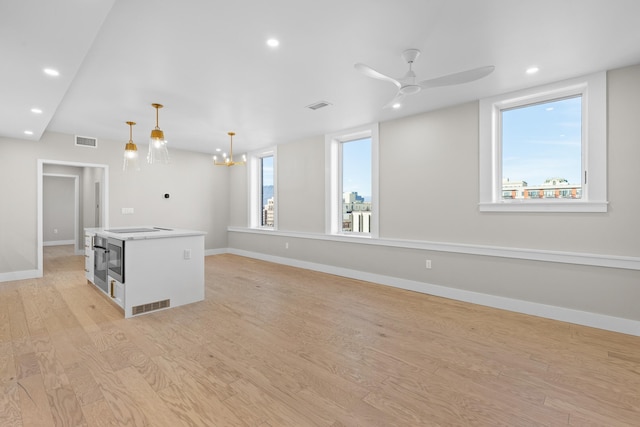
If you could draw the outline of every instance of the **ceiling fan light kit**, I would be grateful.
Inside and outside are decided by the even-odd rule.
[[[387,81],[395,85],[398,89],[397,93],[391,101],[384,105],[384,108],[391,108],[398,109],[401,105],[401,101],[407,96],[416,94],[425,89],[467,83],[486,77],[494,71],[495,66],[485,66],[426,80],[416,81],[416,75],[412,68],[414,62],[420,54],[419,49],[407,49],[401,55],[404,61],[408,63],[409,69],[403,77],[397,79],[381,73],[362,63],[356,63],[354,67],[366,76],[380,80]]]

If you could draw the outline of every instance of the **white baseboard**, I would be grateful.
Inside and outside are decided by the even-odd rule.
[[[24,271],[19,271],[3,273],[0,273],[0,282],[4,282],[20,280],[39,278],[43,275],[37,270],[26,270]]]
[[[59,241],[47,241],[43,242],[43,246],[56,246],[67,245],[71,245],[75,244],[75,240],[61,240]]]
[[[213,249],[205,250],[204,254],[205,256],[216,255],[224,254],[230,252],[225,248],[221,248],[223,249]]]
[[[515,299],[480,293],[438,285],[370,273],[361,271],[314,263],[230,248],[219,253],[228,253],[280,264],[312,270],[399,288],[495,308],[566,322],[637,336],[640,336],[640,321],[621,318],[589,312]]]

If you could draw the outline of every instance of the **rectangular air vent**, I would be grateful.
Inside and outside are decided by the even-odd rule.
[[[144,313],[170,307],[170,300],[168,299],[166,300],[158,301],[137,306],[132,307],[132,315],[135,315]]]
[[[97,148],[97,138],[90,137],[78,136],[76,134],[75,139],[75,145],[78,146]]]
[[[333,104],[326,101],[319,101],[317,102],[312,104],[305,107],[313,110],[318,110],[318,109],[326,107]]]

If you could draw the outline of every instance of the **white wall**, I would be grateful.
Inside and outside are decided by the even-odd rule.
[[[109,169],[109,210],[110,226],[151,225],[195,229],[207,232],[204,249],[213,250],[227,247],[228,201],[228,168],[213,167],[210,155],[170,149],[172,164],[165,166],[151,166],[143,163],[140,172],[125,174],[122,170],[124,142],[100,140],[97,148],[75,147],[73,135],[45,133],[42,139],[37,142],[0,138],[0,181],[3,191],[3,201],[0,206],[0,281],[23,277],[28,277],[28,273],[37,269],[37,159],[106,165]],[[120,210],[124,207],[134,208],[134,215],[123,215]],[[139,143],[139,148],[144,155],[147,147]],[[171,193],[171,199],[163,199],[164,193]]]
[[[640,201],[636,194],[640,176],[638,161],[640,157],[640,65],[608,72],[608,186],[610,206],[608,213],[481,213],[478,209],[478,101],[380,124],[380,240],[370,241],[326,238],[323,233],[324,207],[320,199],[324,193],[323,137],[278,146],[279,231],[275,233],[253,233],[240,221],[231,221],[228,246],[236,252],[278,261],[333,270],[361,277],[371,274],[386,283],[444,295],[479,295],[478,300],[490,295],[495,302],[503,298],[548,307],[625,319],[640,320],[640,270],[640,228],[637,223]],[[237,198],[231,205],[231,217],[242,219],[247,205],[239,203],[245,182],[234,178],[230,185]],[[425,269],[425,259],[432,259],[432,269]]]

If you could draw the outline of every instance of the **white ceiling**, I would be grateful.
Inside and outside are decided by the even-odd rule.
[[[154,102],[164,104],[158,119],[171,147],[209,153],[228,146],[227,131],[235,131],[234,148],[237,153],[375,122],[388,120],[535,85],[599,71],[640,63],[640,0],[322,0],[220,1],[202,0],[3,0],[0,4],[0,136],[37,141],[46,130],[120,141],[124,146],[130,133],[125,121],[135,121],[133,140],[144,145],[155,122]],[[418,48],[423,52],[414,65],[418,81],[485,65],[496,65],[495,72],[482,80],[457,86],[426,90],[407,99],[400,110],[381,109],[395,95],[395,85],[364,76],[353,68],[360,61],[383,73],[401,78],[408,68],[399,55],[407,48]],[[320,100],[333,104],[316,112],[304,107]],[[46,66],[61,70],[56,79],[41,73]],[[278,49],[269,48],[265,41],[273,36],[281,41]],[[536,75],[525,75],[526,68],[536,65],[541,69]],[[30,113],[32,107],[42,108],[43,114]]]

